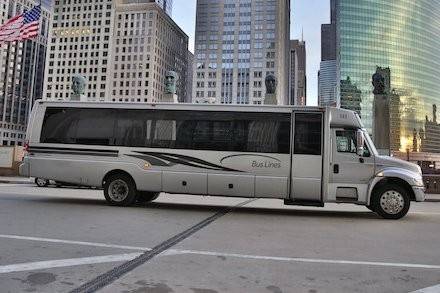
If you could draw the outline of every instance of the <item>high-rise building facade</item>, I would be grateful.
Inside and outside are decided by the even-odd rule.
[[[392,152],[419,152],[427,149],[440,153],[440,145],[435,149],[431,146],[424,149],[423,142],[430,141],[425,126],[436,123],[432,113],[433,105],[440,104],[440,0],[422,0],[418,1],[402,0],[391,1],[385,0],[331,0],[336,12],[338,73],[341,102],[342,106],[359,112],[367,128],[371,131],[374,125],[373,102],[375,98],[374,87],[372,83],[372,77],[378,67],[387,68],[390,78],[390,90],[383,89],[382,94],[394,96],[393,106],[398,109],[390,109],[392,119],[399,121],[391,121],[390,126],[396,125],[400,127],[399,131],[391,129],[393,133],[400,135],[398,142],[394,142]],[[350,80],[350,87],[344,81]],[[380,87],[380,77],[376,87]],[[433,127],[430,127],[431,136]],[[360,99],[359,104],[356,97]],[[352,102],[348,100],[354,98]]]
[[[53,6],[55,0],[43,0],[41,1],[42,7],[43,7],[50,11],[52,10]]]
[[[45,98],[52,100],[69,100],[73,93],[71,86],[73,76],[81,74],[87,81],[85,94],[88,101],[139,102],[158,102],[162,100],[164,92],[166,72],[170,70],[176,71],[179,76],[177,87],[180,100],[186,97],[186,81],[188,37],[160,6],[151,1],[115,0],[106,0],[94,3],[84,0],[77,0],[74,4],[66,5],[65,0],[55,2],[54,9],[54,21],[51,32],[51,43],[46,71]]]
[[[115,9],[114,33],[111,39],[111,54],[110,81],[107,86],[110,90],[109,101],[126,102],[158,102],[162,101],[165,88],[165,77],[167,71],[174,71],[178,74],[177,87],[177,94],[181,103],[187,97],[187,67],[188,37],[170,17],[165,11],[153,3],[129,3],[125,0],[121,0]]]
[[[171,16],[172,14],[173,4],[173,0],[151,0],[149,1],[154,1],[159,4],[166,13]]]
[[[141,4],[142,3],[157,3],[167,14],[171,16],[172,14],[173,4],[173,0],[124,0],[125,3]]]
[[[194,103],[247,104],[262,104],[265,96],[265,77],[269,74],[274,74],[277,80],[277,98],[279,104],[289,104],[289,75],[290,7],[290,0],[217,0],[197,0],[197,6],[194,77],[193,86]]]
[[[18,42],[4,43],[0,48],[0,145],[24,145],[26,129],[30,112],[35,101],[42,98],[44,72],[46,52],[48,40],[48,30],[51,17],[51,12],[43,4],[41,15],[39,36],[35,39]],[[4,0],[0,0],[0,23],[4,23],[10,18],[21,13],[26,10],[30,10],[33,6],[38,5],[39,1],[27,0],[18,0],[12,1]]]
[[[305,106],[307,103],[307,90],[306,67],[306,43],[301,40],[291,40],[290,43],[290,104],[292,105]]]
[[[337,84],[338,86],[337,77],[337,60],[323,60],[320,64],[320,69],[318,75],[318,102],[320,106],[329,106],[338,107],[337,90]]]
[[[320,69],[318,75],[318,102],[320,106],[339,106],[339,101],[337,97],[337,85],[338,81],[337,77],[336,44],[335,2],[336,1],[331,1],[331,24],[323,24],[321,27],[321,58]]]
[[[44,98],[50,100],[69,100],[72,93],[71,86],[73,76],[80,75],[87,79],[86,96],[89,101],[104,101],[109,95],[109,90],[106,86],[111,72],[111,50],[114,22],[115,3],[111,0],[103,0],[99,2],[80,0],[74,2],[67,0],[59,0],[54,3],[54,10],[53,21],[50,31],[50,42],[45,77]]]
[[[188,51],[187,66],[187,76],[186,80],[187,84],[186,90],[187,88],[187,95],[185,100],[183,101],[186,103],[192,103],[193,97],[193,91],[192,93],[193,88],[194,68],[194,54],[190,51]]]

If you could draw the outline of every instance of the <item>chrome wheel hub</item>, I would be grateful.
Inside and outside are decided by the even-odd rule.
[[[395,215],[399,213],[404,209],[405,203],[404,197],[398,192],[394,190],[390,190],[381,195],[380,204],[382,208],[386,213],[390,214]]]
[[[45,185],[46,184],[46,180],[44,179],[38,178],[37,180],[37,184],[41,186]]]
[[[108,194],[111,199],[116,202],[120,202],[124,201],[127,197],[129,193],[129,188],[126,182],[122,180],[116,180],[112,182],[111,182],[108,188]]]

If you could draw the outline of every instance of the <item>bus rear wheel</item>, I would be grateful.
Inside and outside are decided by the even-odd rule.
[[[136,201],[142,204],[144,204],[152,202],[158,198],[160,194],[159,192],[152,192],[142,191],[138,191]]]
[[[396,184],[388,184],[378,188],[374,193],[372,199],[371,205],[373,209],[377,214],[383,218],[388,219],[392,219],[397,220],[403,218],[408,213],[410,206],[410,197],[408,193],[405,189],[400,186]]]
[[[117,206],[129,206],[133,204],[136,199],[136,195],[137,193],[135,184],[132,178],[125,174],[114,174],[105,179],[104,186],[104,194],[107,201],[110,205]]]
[[[49,180],[41,178],[35,178],[35,184],[39,187],[47,187],[49,184]]]

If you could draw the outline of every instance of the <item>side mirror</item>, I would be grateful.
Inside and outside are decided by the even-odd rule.
[[[364,155],[364,151],[365,139],[364,134],[362,130],[358,130],[357,133],[357,155],[362,157]]]

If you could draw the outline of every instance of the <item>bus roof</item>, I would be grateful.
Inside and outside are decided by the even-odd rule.
[[[247,105],[213,104],[191,104],[181,103],[177,104],[173,103],[138,103],[104,102],[81,102],[67,101],[69,102],[61,101],[44,101],[40,100],[39,103],[49,107],[90,108],[111,108],[142,109],[153,109],[176,110],[196,110],[219,111],[241,111],[276,112],[306,111],[313,111],[326,112],[326,107],[310,106],[292,106],[258,105]]]

